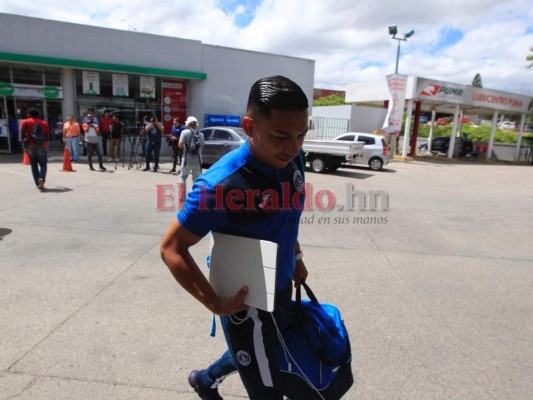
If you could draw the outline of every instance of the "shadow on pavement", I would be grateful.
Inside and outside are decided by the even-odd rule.
[[[1,240],[6,236],[11,233],[12,233],[12,230],[8,228],[0,228],[0,240]]]
[[[47,193],[61,193],[73,191],[73,189],[64,187],[58,187],[54,188],[47,188],[42,192]]]

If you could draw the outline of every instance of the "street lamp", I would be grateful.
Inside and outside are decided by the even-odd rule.
[[[396,63],[395,73],[397,74],[398,72],[398,68],[400,53],[400,42],[403,41],[407,41],[407,39],[414,35],[415,31],[413,30],[408,31],[410,32],[405,33],[403,38],[397,37],[396,36],[398,32],[397,25],[393,25],[388,27],[389,31],[389,34],[392,35],[392,39],[398,40]]]

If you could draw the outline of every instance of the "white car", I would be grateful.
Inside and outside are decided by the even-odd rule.
[[[356,164],[368,164],[369,168],[376,171],[380,170],[389,163],[389,158],[385,141],[383,136],[375,134],[354,132],[348,132],[334,138],[333,140],[355,141],[364,142],[364,154],[363,158],[357,157]]]
[[[504,121],[499,124],[498,127],[503,130],[516,130],[516,123],[511,121]]]

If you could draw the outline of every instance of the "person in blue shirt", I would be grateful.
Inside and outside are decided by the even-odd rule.
[[[219,315],[229,349],[222,357],[205,370],[193,371],[189,377],[189,382],[202,399],[221,399],[217,389],[218,383],[229,373],[237,369],[250,399],[283,400],[283,379],[274,353],[278,342],[277,331],[285,329],[292,296],[292,281],[296,287],[307,278],[308,272],[303,261],[298,239],[299,221],[305,200],[301,147],[308,128],[308,100],[301,88],[287,77],[275,76],[261,79],[254,83],[249,94],[246,116],[241,121],[248,138],[241,147],[227,154],[197,179],[176,219],[172,221],[161,243],[161,257],[178,283],[213,313]],[[244,304],[248,289],[246,285],[231,297],[219,297],[188,250],[211,231],[270,241],[278,244],[275,307],[273,314]]]
[[[168,138],[168,142],[171,147],[173,156],[173,168],[168,172],[172,173],[176,172],[176,167],[179,163],[181,166],[181,159],[183,154],[183,150],[179,148],[178,144],[180,137],[182,131],[186,129],[185,125],[181,123],[181,118],[177,117],[173,121],[173,125],[170,134]]]

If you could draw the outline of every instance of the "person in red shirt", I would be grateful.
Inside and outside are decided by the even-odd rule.
[[[28,154],[30,161],[33,178],[38,189],[42,191],[45,190],[44,184],[46,180],[47,166],[47,161],[48,145],[50,136],[48,123],[40,118],[39,112],[33,108],[28,111],[28,118],[22,121],[21,129],[24,151]]]
[[[110,137],[110,126],[113,122],[113,120],[108,111],[104,111],[104,113],[102,117],[99,122],[100,134],[101,134],[102,142],[102,153],[105,158],[108,154],[107,150],[107,146],[108,140]],[[110,161],[114,161],[112,160],[107,160]]]

